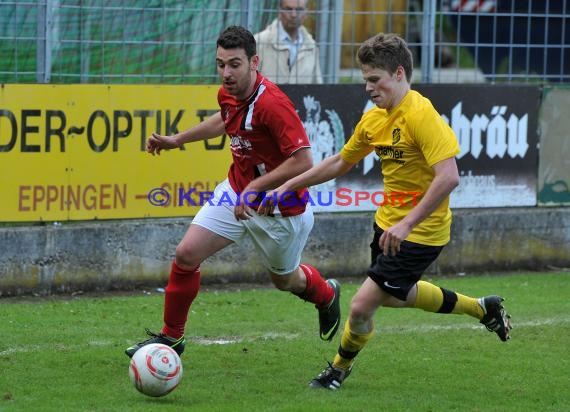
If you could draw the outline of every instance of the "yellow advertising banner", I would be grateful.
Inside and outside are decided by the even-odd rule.
[[[173,134],[191,127],[217,111],[217,86],[99,85],[15,85],[1,85],[0,97],[0,222],[49,221],[193,216],[218,183],[226,177],[231,158],[227,136],[189,144],[185,148],[163,152],[159,157],[145,153],[145,139],[152,133]]]

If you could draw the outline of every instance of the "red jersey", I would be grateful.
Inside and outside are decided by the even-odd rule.
[[[272,171],[298,150],[311,147],[304,127],[291,101],[277,86],[258,73],[253,93],[246,100],[238,101],[221,87],[218,93],[218,100],[225,125],[225,131],[230,140],[230,144],[233,160],[228,173],[229,184],[236,193],[241,193],[246,186],[257,177]],[[293,216],[303,213],[306,207],[302,199],[306,194],[307,188],[298,191],[296,200],[287,198],[284,203],[279,202],[278,206],[283,216]]]

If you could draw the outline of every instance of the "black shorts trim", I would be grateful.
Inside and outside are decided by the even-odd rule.
[[[421,278],[426,269],[434,262],[441,252],[444,246],[433,246],[420,244],[408,241],[403,241],[400,246],[400,251],[394,256],[385,256],[380,248],[378,243],[381,235],[384,231],[375,224],[374,227],[374,236],[370,245],[371,251],[371,264],[367,273],[370,278],[377,283],[380,288],[387,293],[401,300],[406,300],[408,294],[410,290]]]

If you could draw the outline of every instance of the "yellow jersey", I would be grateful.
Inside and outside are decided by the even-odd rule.
[[[381,167],[384,183],[384,199],[375,214],[375,220],[378,226],[385,230],[403,219],[423,197],[434,178],[433,165],[443,160],[456,156],[460,151],[457,139],[452,129],[444,121],[429,100],[414,90],[410,90],[398,105],[389,111],[375,107],[366,112],[356,126],[353,134],[339,154],[347,163],[356,164],[374,150],[381,160]],[[413,228],[406,240],[426,245],[441,246],[449,242],[452,216],[448,196],[433,213]]]

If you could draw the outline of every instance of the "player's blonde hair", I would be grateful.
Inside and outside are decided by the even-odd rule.
[[[360,65],[366,65],[384,70],[391,74],[395,73],[398,67],[402,66],[405,70],[407,82],[411,82],[413,66],[413,59],[412,54],[407,44],[401,37],[396,34],[390,33],[380,33],[363,42],[357,53],[357,58]]]

